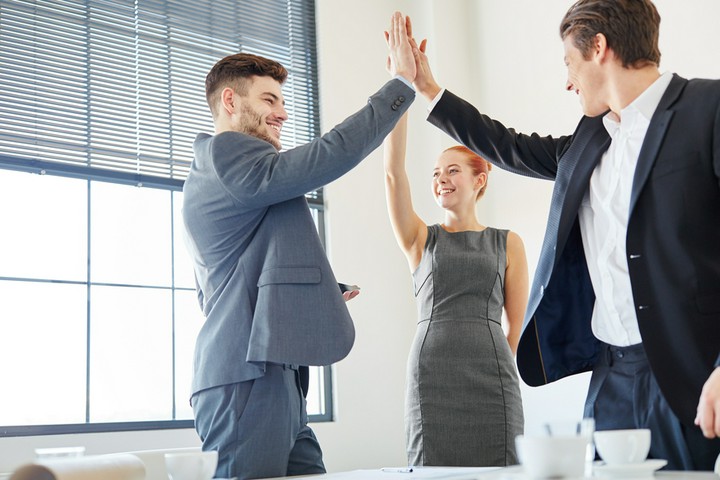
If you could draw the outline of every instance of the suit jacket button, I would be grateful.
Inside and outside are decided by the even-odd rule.
[[[398,106],[394,104],[390,107],[394,110],[397,110]]]
[[[401,96],[397,99],[401,102],[404,102],[405,101],[405,97],[403,96]]]

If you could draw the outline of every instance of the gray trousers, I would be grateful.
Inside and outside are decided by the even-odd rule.
[[[250,381],[216,387],[196,393],[191,400],[195,418],[195,427],[203,443],[202,450],[218,450],[219,461],[215,477],[226,478],[236,477],[240,480],[297,475],[325,473],[320,446],[313,432],[307,425],[306,401],[302,394],[297,368],[269,363],[264,376]]]

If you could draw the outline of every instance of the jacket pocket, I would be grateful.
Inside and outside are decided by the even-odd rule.
[[[654,180],[676,172],[689,169],[696,168],[701,169],[701,161],[699,156],[690,154],[689,156],[682,158],[662,159],[658,159],[658,163],[654,166],[651,175]]]
[[[276,267],[265,270],[260,275],[257,286],[260,287],[271,284],[317,284],[321,282],[322,275],[319,267]]]

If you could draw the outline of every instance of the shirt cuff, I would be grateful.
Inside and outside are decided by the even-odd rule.
[[[432,112],[435,106],[440,100],[445,91],[445,88],[442,88],[430,103],[427,108],[428,112]]]
[[[402,76],[400,75],[395,75],[393,78],[401,81],[414,91],[415,91],[415,89],[412,84],[411,82],[410,82]]]

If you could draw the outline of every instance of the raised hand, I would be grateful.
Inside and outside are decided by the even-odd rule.
[[[387,64],[386,66],[391,76],[400,75],[410,82],[414,82],[417,70],[416,61],[408,34],[406,18],[399,12],[395,12],[391,18],[391,25],[389,31],[385,31],[385,36],[389,50]]]
[[[411,42],[416,63],[416,76],[413,84],[417,91],[429,100],[433,100],[442,88],[438,85],[433,76],[426,53],[427,39],[423,39],[418,47],[415,40],[411,38]],[[411,26],[408,31],[412,31]]]
[[[418,45],[413,35],[413,29],[411,20],[408,15],[405,19],[405,32],[415,60],[416,74],[413,84],[417,91],[423,95],[429,100],[435,99],[436,94],[440,92],[441,88],[434,79],[429,64],[426,54],[427,39],[423,39],[418,47]],[[386,67],[390,73],[394,75],[391,71],[391,60],[388,56]],[[394,23],[397,15],[403,16],[397,11],[392,18]],[[389,33],[385,32],[386,39],[390,45]],[[403,30],[399,27],[399,31]]]

